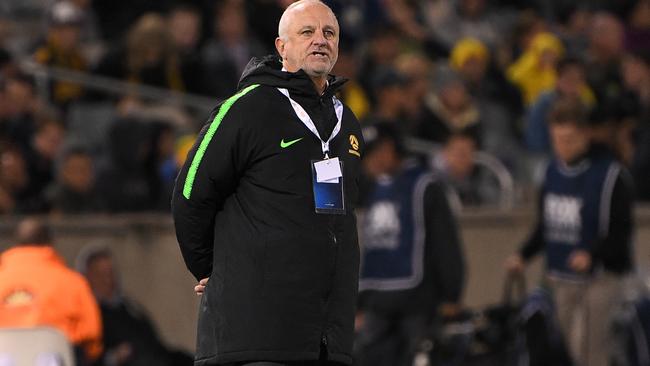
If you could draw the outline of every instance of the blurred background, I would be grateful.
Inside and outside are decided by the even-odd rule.
[[[44,215],[53,228],[55,247],[72,267],[85,246],[100,244],[111,249],[114,264],[109,275],[119,279],[120,290],[142,305],[166,345],[191,352],[194,347],[197,299],[192,290],[194,282],[181,261],[169,215],[170,195],[175,176],[197,134],[214,106],[235,92],[240,73],[251,58],[273,53],[279,17],[291,0],[1,0],[0,5],[0,251],[12,245],[12,233],[19,219],[26,215]],[[341,27],[340,54],[333,73],[350,79],[339,97],[352,108],[362,125],[390,123],[407,137],[407,148],[427,160],[431,169],[447,180],[459,220],[467,261],[468,278],[463,303],[473,308],[500,300],[504,273],[502,262],[524,239],[533,222],[536,193],[551,153],[546,117],[556,99],[566,96],[579,98],[589,109],[593,140],[606,145],[628,169],[636,187],[636,261],[639,268],[650,264],[650,211],[645,203],[650,200],[650,0],[353,0],[325,1],[336,13]],[[539,264],[527,275],[530,284],[539,280]]]

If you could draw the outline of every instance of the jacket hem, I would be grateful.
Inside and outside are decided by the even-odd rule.
[[[319,352],[299,352],[263,351],[234,351],[236,352],[221,353],[213,356],[209,356],[195,359],[194,366],[212,366],[226,363],[244,361],[305,361],[318,360],[319,356]],[[352,365],[352,358],[350,355],[338,353],[331,353],[327,356],[329,360],[349,365]]]

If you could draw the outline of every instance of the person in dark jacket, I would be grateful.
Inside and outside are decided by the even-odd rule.
[[[402,366],[413,365],[413,358],[417,345],[431,331],[434,320],[458,315],[460,308],[460,299],[464,282],[464,262],[458,228],[447,199],[446,188],[442,180],[438,180],[417,161],[406,157],[398,133],[389,125],[378,125],[364,128],[363,132],[367,143],[364,170],[372,182],[364,203],[365,213],[361,222],[360,241],[362,248],[360,279],[360,326],[358,340],[359,364],[363,366]]]
[[[279,55],[251,61],[242,76],[237,93],[218,106],[201,132],[177,178],[172,205],[177,237],[187,267],[200,283],[198,290],[203,293],[199,313],[197,347],[195,365],[267,365],[351,364],[354,320],[358,285],[359,251],[354,211],[358,194],[360,163],[364,146],[359,124],[352,112],[333,96],[345,80],[329,75],[338,55],[339,26],[331,10],[320,1],[304,0],[290,5],[282,16],[275,45]]]
[[[599,147],[590,145],[586,114],[579,99],[559,99],[550,114],[550,132],[555,158],[548,166],[539,201],[538,221],[532,234],[519,251],[506,262],[508,269],[517,272],[522,271],[526,262],[544,249],[546,256],[546,282],[552,290],[557,312],[557,319],[572,358],[579,365],[608,365],[611,340],[609,332],[610,318],[621,296],[622,276],[632,269],[632,256],[633,204],[631,179],[620,163],[615,160],[612,154]]]

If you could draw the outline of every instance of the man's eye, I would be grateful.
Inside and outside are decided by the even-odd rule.
[[[304,35],[310,35],[314,32],[311,30],[305,30],[301,33]]]
[[[335,35],[333,31],[326,31],[324,32],[326,37],[331,38],[335,36],[333,35]]]

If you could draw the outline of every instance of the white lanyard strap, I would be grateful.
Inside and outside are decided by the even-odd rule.
[[[291,98],[287,89],[285,88],[277,88],[281,93],[287,97],[294,111],[298,117],[311,132],[318,137],[322,145],[322,150],[326,157],[328,157],[329,147],[330,141],[338,134],[341,129],[342,122],[343,106],[341,102],[336,97],[332,96],[332,101],[334,105],[337,121],[335,126],[327,141],[322,139],[314,123],[302,106]]]

